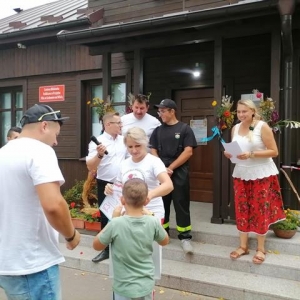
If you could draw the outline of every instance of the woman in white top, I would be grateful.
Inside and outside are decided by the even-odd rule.
[[[147,183],[149,191],[148,196],[150,200],[146,207],[149,210],[154,213],[155,216],[161,220],[164,218],[164,208],[162,196],[166,195],[173,190],[173,185],[171,180],[161,159],[147,152],[148,139],[144,130],[137,127],[133,127],[126,132],[124,136],[124,142],[131,157],[128,158],[121,163],[119,175],[117,177],[117,181],[124,184],[128,179],[137,178],[141,178]],[[112,192],[111,187],[107,185],[105,191],[108,195]]]
[[[237,158],[241,161],[235,165],[233,173],[233,183],[235,202],[236,223],[240,238],[240,247],[229,254],[232,259],[236,259],[243,255],[249,254],[248,247],[248,233],[252,232],[257,235],[257,248],[256,253],[253,258],[253,263],[260,264],[265,260],[265,239],[270,225],[286,218],[283,209],[283,204],[277,175],[278,171],[276,166],[272,158],[278,156],[278,151],[273,132],[267,123],[261,121],[254,103],[250,100],[239,100],[237,104],[237,116],[240,122],[232,128],[232,141],[237,141],[240,145],[243,151]],[[224,154],[227,158],[231,158],[230,153],[224,152]]]

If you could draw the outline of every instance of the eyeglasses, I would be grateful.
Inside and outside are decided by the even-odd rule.
[[[122,125],[122,122],[118,122],[112,121],[113,122],[108,122],[114,124]]]
[[[159,116],[167,112],[167,111],[171,111],[171,109],[165,109],[167,110],[163,110],[157,111],[157,113]]]
[[[54,115],[55,117],[55,119],[53,120],[61,118],[60,110],[56,111],[52,111],[44,114],[40,117],[39,116],[38,121],[42,121],[43,118],[48,115]]]

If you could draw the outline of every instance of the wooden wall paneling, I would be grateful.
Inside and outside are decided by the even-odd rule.
[[[103,99],[106,99],[108,95],[111,95],[111,53],[106,53],[104,54],[103,55],[103,67],[102,65],[103,73],[103,79],[102,83],[103,87]]]
[[[89,7],[94,8],[99,6],[104,7],[105,14],[104,21],[106,23],[124,22],[140,20],[146,18],[161,16],[167,14],[179,12],[186,10],[192,11],[212,8],[219,7],[224,5],[228,5],[228,1],[222,0],[205,0],[201,1],[195,0],[173,0],[165,1],[143,0],[112,1],[89,1]]]
[[[136,49],[134,52],[134,94],[143,94],[144,86],[143,82],[144,72],[144,53],[142,49]]]
[[[85,180],[87,177],[88,172],[87,169],[85,161],[80,161],[77,159],[71,159],[73,160],[67,159],[60,159],[58,160],[59,166],[65,179],[65,183],[61,187],[61,189],[62,193],[73,186],[75,184],[76,180],[80,181],[81,180]]]
[[[58,73],[80,71],[89,70],[93,70],[97,68],[101,68],[102,62],[102,58],[97,56],[90,56],[87,47],[75,45],[66,45],[62,43],[53,43],[49,44],[30,46],[25,49],[14,49],[0,50],[0,62],[1,66],[0,75],[0,80],[5,79],[19,77],[32,76]]]

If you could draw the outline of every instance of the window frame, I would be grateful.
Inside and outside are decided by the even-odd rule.
[[[17,127],[21,127],[21,125],[16,123],[17,116],[17,112],[22,112],[24,111],[25,101],[24,96],[23,87],[18,85],[19,86],[3,87],[0,86],[0,95],[8,93],[11,94],[11,107],[6,109],[0,107],[0,114],[4,112],[11,112],[10,127],[17,126]],[[16,106],[17,97],[17,93],[22,93],[22,107],[18,108]],[[2,144],[2,139],[3,141],[5,140],[6,142],[6,137],[7,133],[4,133],[5,136],[1,138],[0,145],[1,143],[1,147],[6,143]],[[2,120],[0,123],[0,132],[2,132],[3,126]]]

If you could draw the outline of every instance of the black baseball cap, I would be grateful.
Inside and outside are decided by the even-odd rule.
[[[160,104],[154,105],[155,108],[168,108],[172,109],[177,110],[177,106],[175,102],[173,100],[169,99],[165,99],[161,101]]]
[[[55,111],[49,106],[40,104],[35,104],[35,105],[29,108],[25,113],[20,121],[20,123],[22,127],[27,124],[40,122],[45,121],[56,121],[60,123],[60,125],[62,125],[64,120],[69,119],[69,117],[61,117],[61,114],[59,110]]]

